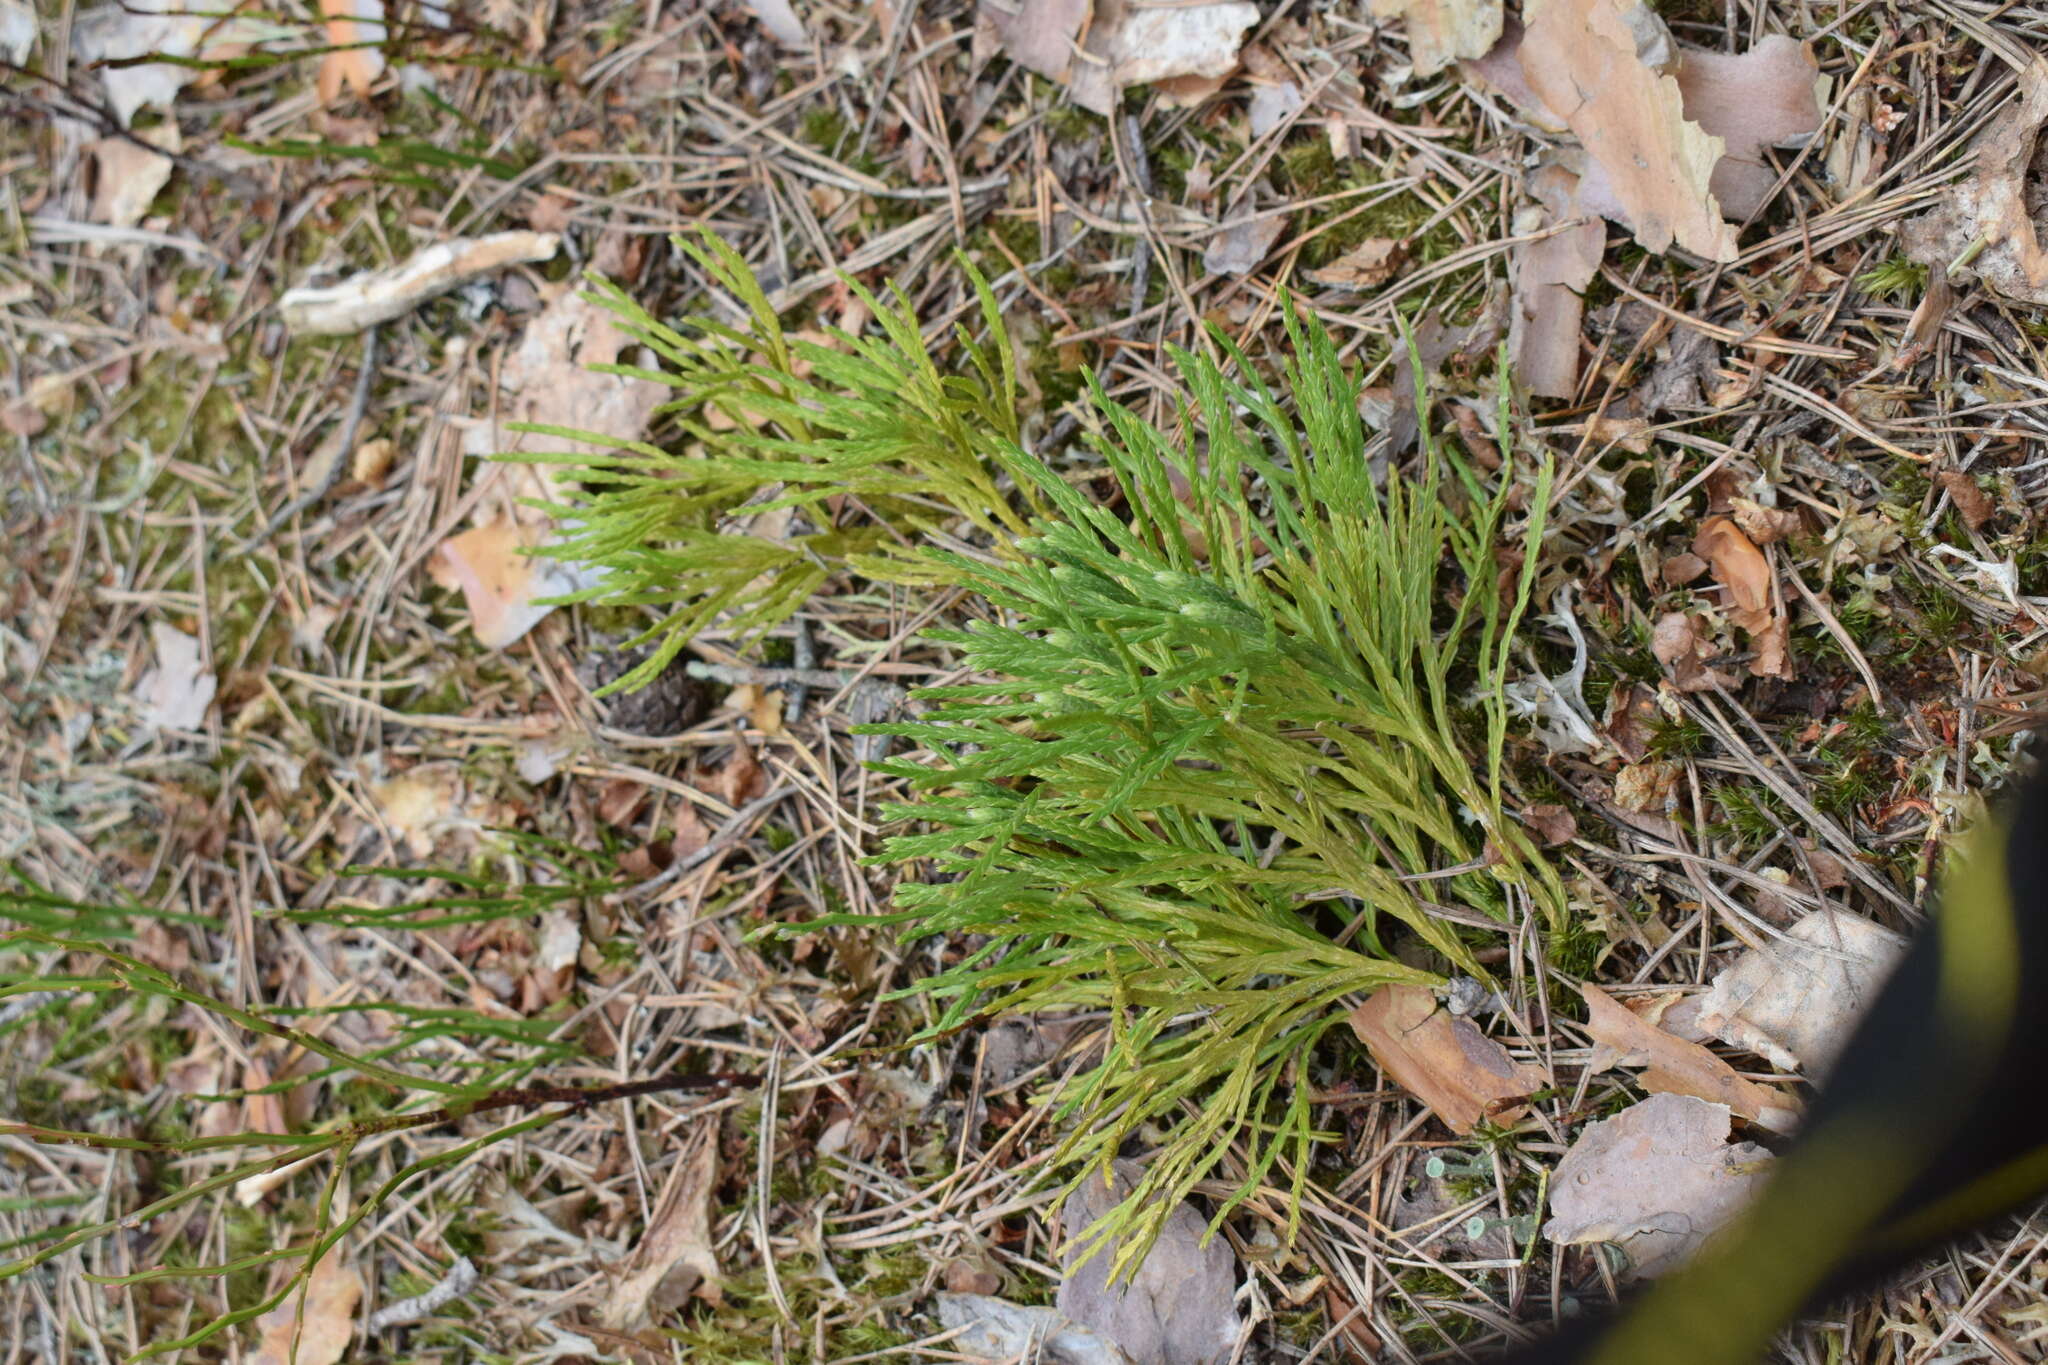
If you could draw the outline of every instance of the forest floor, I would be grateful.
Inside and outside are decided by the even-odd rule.
[[[950,657],[918,639],[954,598],[839,584],[759,643],[711,628],[646,692],[596,697],[642,619],[626,607],[562,607],[499,648],[459,581],[513,569],[442,547],[516,505],[495,421],[576,386],[588,335],[544,324],[592,267],[665,319],[726,307],[670,234],[709,228],[749,260],[793,330],[867,323],[839,273],[906,292],[943,364],[970,296],[958,252],[988,277],[1016,338],[1028,440],[1053,449],[1087,428],[1082,371],[1159,423],[1176,411],[1166,352],[1213,326],[1254,357],[1284,345],[1283,300],[1322,321],[1364,374],[1369,421],[1398,422],[1395,321],[1419,328],[1440,422],[1465,435],[1493,399],[1498,321],[1527,301],[1541,131],[1474,75],[1418,73],[1403,30],[1356,3],[1262,5],[1224,77],[1132,86],[1105,119],[1005,50],[1030,41],[963,3],[479,3],[454,14],[393,5],[388,29],[271,15],[230,44],[149,14],[46,8],[0,83],[0,438],[6,463],[0,610],[0,854],[74,943],[12,942],[0,1120],[174,1143],[134,1153],[0,1136],[0,1245],[25,1256],[76,1226],[176,1196],[175,1208],[0,1281],[7,1360],[115,1360],[261,1301],[293,1264],[276,1257],[414,1161],[437,1160],[354,1226],[311,1283],[301,1361],[960,1359],[932,1308],[939,1290],[1048,1304],[1058,1283],[1052,1115],[1029,1104],[1088,1021],[1008,1021],[906,1048],[933,1008],[911,992],[950,947],[857,930],[764,939],[762,926],[888,908],[895,870],[867,864],[898,786],[862,765],[853,683],[950,681]],[[2011,772],[2048,670],[2048,356],[2038,307],[1909,258],[1902,225],[1950,201],[2048,24],[2041,10],[1956,0],[1896,4],[1659,3],[1678,41],[1734,54],[1775,33],[1812,45],[1822,120],[1803,148],[1764,151],[1770,188],[1725,261],[1604,229],[1563,396],[1517,403],[1517,439],[1559,465],[1508,749],[1515,809],[1535,809],[1576,914],[1546,964],[1627,999],[1698,995],[1744,944],[1823,901],[1910,933],[1948,837]],[[1248,1360],[1457,1358],[1604,1293],[1597,1261],[1534,1238],[1539,1186],[1433,1121],[1348,1038],[1331,1042],[1323,1189],[1292,1246],[1277,1184],[1232,1220]],[[2011,1219],[1780,1345],[1797,1362],[2041,1360],[2048,1345],[2040,1221]],[[388,1089],[331,1067],[311,1045],[509,1085],[616,1087],[687,1071],[733,1083],[605,1100],[472,1151],[485,1117],[371,1134],[286,1169],[206,1186],[239,1158],[200,1139],[313,1132],[385,1113]],[[401,262],[435,241],[517,229],[560,235],[553,257],[482,275],[361,335],[292,332],[276,306],[291,285]],[[1592,1044],[1569,1017],[1508,1044],[1550,1074],[1550,1116],[1590,1114],[1627,1076],[1579,1077]],[[188,1349],[186,1358],[283,1359],[275,1315]],[[103,1285],[83,1275],[227,1264],[210,1279]],[[606,389],[579,423],[649,419],[645,401]],[[1518,1159],[1554,1164],[1570,1126],[1545,1120]],[[93,64],[180,44],[192,67]],[[377,1314],[444,1283],[473,1265],[444,1301]],[[55,902],[136,907],[125,927]],[[240,1010],[293,1021],[299,1034],[252,1032]],[[97,944],[163,975],[105,966]],[[515,613],[531,591],[485,583]]]

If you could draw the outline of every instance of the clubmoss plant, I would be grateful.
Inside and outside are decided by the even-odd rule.
[[[1086,1177],[1148,1125],[1167,1135],[1129,1199],[1089,1234],[1133,1265],[1173,1207],[1241,1143],[1248,1169],[1216,1218],[1253,1192],[1288,1151],[1297,1193],[1310,1167],[1313,1052],[1352,994],[1437,977],[1392,959],[1391,932],[1404,929],[1454,969],[1483,975],[1453,920],[1501,916],[1517,894],[1554,929],[1564,918],[1560,886],[1502,803],[1503,693],[1514,629],[1527,605],[1550,480],[1547,468],[1522,488],[1530,512],[1509,528],[1516,477],[1501,413],[1502,459],[1490,478],[1429,438],[1413,471],[1375,475],[1356,403],[1358,384],[1321,328],[1289,316],[1284,400],[1220,337],[1231,370],[1186,351],[1173,355],[1185,391],[1174,432],[1160,431],[1092,388],[1102,430],[1093,444],[1113,491],[1099,502],[1019,451],[998,452],[1003,469],[1050,508],[1008,562],[941,553],[937,558],[993,612],[968,628],[931,632],[987,681],[923,691],[917,720],[872,729],[917,741],[925,754],[882,764],[921,796],[893,814],[925,828],[890,839],[881,858],[928,872],[899,888],[893,921],[911,935],[956,934],[980,945],[955,966],[913,988],[944,1004],[931,1037],[985,1013],[1098,1009],[1113,1021],[1104,1059],[1057,1096],[1069,1132],[1059,1156]]]

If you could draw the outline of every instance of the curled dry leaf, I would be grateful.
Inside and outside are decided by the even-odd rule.
[[[1514,1061],[1500,1043],[1486,1037],[1469,1018],[1456,1017],[1439,1008],[1431,990],[1420,986],[1396,985],[1381,988],[1350,1014],[1350,1023],[1384,1073],[1420,1100],[1457,1134],[1468,1133],[1484,1119],[1509,1124],[1528,1112],[1520,1101],[1547,1083],[1543,1069]]]
[[[171,157],[153,152],[126,137],[105,137],[85,144],[94,161],[94,189],[89,215],[94,221],[125,228],[140,224],[155,197],[169,181],[175,167]],[[182,137],[175,121],[161,124],[135,135],[142,142],[174,154],[182,150]]]
[[[1678,1267],[1751,1199],[1765,1177],[1771,1154],[1752,1143],[1727,1144],[1732,1119],[1727,1107],[1686,1095],[1660,1094],[1584,1129],[1557,1167],[1551,1185],[1551,1219],[1542,1230],[1547,1238],[1564,1245],[1607,1243],[1619,1247],[1629,1259],[1624,1278],[1652,1277]]]
[[[1680,764],[1669,760],[1651,760],[1627,765],[1618,772],[1614,780],[1614,802],[1621,810],[1632,813],[1662,812],[1674,804],[1677,784],[1684,771]]]
[[[383,74],[386,63],[380,48],[356,45],[380,43],[385,35],[383,0],[320,0],[320,11],[324,17],[327,41],[334,50],[323,53],[317,74],[317,91],[322,104],[330,104],[346,90],[367,98],[376,79]]]
[[[294,287],[281,296],[278,306],[288,328],[298,334],[336,335],[353,333],[405,314],[424,301],[455,288],[474,277],[512,265],[548,260],[556,254],[560,240],[555,234],[513,230],[479,238],[457,238],[428,247],[401,264],[388,269],[357,274],[331,285]]]
[[[1697,534],[1691,550],[1709,563],[1717,581],[1726,589],[1729,619],[1750,635],[1755,652],[1750,669],[1753,675],[1789,677],[1789,621],[1773,599],[1774,576],[1768,559],[1732,515],[1708,517]]]
[[[1545,803],[1530,806],[1521,816],[1523,822],[1541,841],[1545,847],[1557,847],[1571,842],[1576,836],[1578,827],[1575,817],[1561,805]]]
[[[1705,258],[1727,262],[1737,255],[1736,240],[1710,190],[1710,180],[1727,144],[1687,119],[1678,80],[1662,70],[1673,62],[1671,37],[1655,14],[1633,0],[1544,0],[1524,6],[1527,26],[1520,48],[1520,65],[1531,89],[1570,129],[1605,176],[1605,186],[1643,247],[1658,254],[1674,243]]]
[[[578,567],[526,553],[543,542],[544,532],[539,528],[517,526],[506,520],[468,530],[440,543],[429,563],[429,575],[441,586],[461,590],[470,614],[472,632],[489,649],[503,649],[524,636],[554,608],[536,600],[568,593],[588,585],[588,575]]]
[[[1802,529],[1802,520],[1797,510],[1767,507],[1750,499],[1737,497],[1731,500],[1731,514],[1738,528],[1758,547],[1785,539]]]
[[[1643,1068],[1639,1082],[1649,1092],[1688,1095],[1726,1106],[1736,1115],[1781,1133],[1790,1133],[1797,1125],[1799,1110],[1796,1100],[1783,1092],[1740,1076],[1728,1063],[1697,1042],[1682,1040],[1627,1008],[1589,982],[1580,988],[1589,1010],[1587,1031],[1598,1047],[1588,1068],[1596,1073],[1618,1065]]]
[[[1184,1202],[1167,1219],[1156,1242],[1130,1277],[1112,1286],[1110,1281],[1117,1248],[1110,1243],[1078,1265],[1087,1229],[1126,1197],[1143,1172],[1136,1163],[1118,1160],[1108,1175],[1091,1172],[1066,1200],[1061,1212],[1064,1276],[1055,1303],[1060,1314],[1112,1341],[1136,1365],[1221,1365],[1232,1358],[1241,1324],[1235,1304],[1237,1265],[1229,1241],[1219,1234],[1205,1240],[1206,1220]]]
[[[1203,257],[1204,269],[1211,273],[1240,277],[1250,274],[1265,258],[1285,230],[1287,219],[1285,214],[1267,214],[1225,226],[1211,238]]]
[[[1909,258],[1927,265],[1944,264],[1958,279],[1978,279],[1997,292],[2024,302],[2048,305],[2048,249],[2042,246],[2039,187],[2042,176],[2041,131],[2048,118],[2048,62],[2036,57],[2020,74],[2018,99],[1975,140],[1975,174],[1945,190],[1940,207],[1904,225],[1899,236]]]
[[[1541,211],[1517,221],[1518,233],[1554,229],[1545,235],[1515,245],[1513,257],[1513,300],[1509,329],[1509,348],[1515,375],[1532,394],[1567,400],[1577,393],[1584,291],[1597,273],[1605,251],[1606,231],[1601,219],[1580,213],[1575,202],[1580,178],[1555,162],[1539,168],[1528,177],[1527,190],[1541,203]]]
[[[1431,76],[1457,60],[1483,57],[1502,36],[1504,16],[1502,0],[1371,0],[1370,11],[1376,19],[1404,19],[1414,73],[1421,78]]]
[[[1995,512],[1995,504],[1970,475],[1960,470],[1942,470],[1935,479],[1951,499],[1966,527],[1973,531],[1980,529],[1991,520]]]
[[[1387,238],[1370,238],[1325,267],[1308,272],[1308,278],[1319,284],[1344,289],[1368,289],[1387,283],[1405,262],[1407,253],[1405,242]]]
[[[353,1317],[363,1291],[363,1279],[344,1259],[339,1244],[316,1265],[300,1293],[297,1289],[255,1321],[260,1337],[250,1365],[335,1365],[344,1356],[353,1336]]]
[[[947,1349],[974,1360],[1007,1362],[1032,1361],[1053,1365],[1129,1365],[1130,1359],[1102,1334],[1071,1322],[1055,1308],[1024,1306],[979,1293],[942,1292],[936,1296],[938,1319],[943,1330],[965,1329],[947,1342]]]
[[[716,1304],[721,1298],[719,1267],[713,1250],[712,1201],[716,1186],[717,1118],[700,1123],[668,1175],[646,1229],[599,1313],[602,1325],[614,1331],[634,1331],[648,1325],[656,1315],[668,1313],[695,1296]]]
[[[1809,1079],[1820,1079],[1838,1055],[1858,1017],[1902,958],[1907,943],[1902,937],[1860,916],[1829,907],[1808,913],[1781,936],[1749,950],[1716,977],[1698,1016],[1701,1026],[1729,1044],[1750,1051],[1789,1071],[1803,1070]]]
[[[1697,692],[1736,686],[1734,677],[1707,666],[1716,652],[1706,637],[1697,618],[1688,613],[1672,612],[1660,617],[1652,632],[1652,654],[1670,671],[1672,684],[1681,692]]]

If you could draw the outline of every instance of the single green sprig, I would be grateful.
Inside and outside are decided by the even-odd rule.
[[[931,1035],[985,1013],[1093,1009],[1111,1019],[1106,1054],[1057,1098],[1070,1133],[1059,1154],[1086,1178],[1142,1128],[1166,1135],[1134,1193],[1089,1232],[1094,1248],[1116,1242],[1120,1267],[1134,1266],[1178,1202],[1240,1143],[1248,1172],[1216,1217],[1250,1195],[1288,1152],[1297,1196],[1311,1164],[1310,1061],[1348,995],[1436,976],[1394,960],[1387,931],[1404,927],[1451,967],[1483,975],[1452,920],[1501,916],[1514,895],[1556,928],[1565,902],[1555,876],[1501,804],[1509,646],[1529,599],[1551,474],[1536,472],[1519,526],[1508,526],[1515,471],[1502,402],[1499,469],[1488,477],[1426,435],[1414,471],[1375,474],[1356,405],[1357,385],[1324,330],[1290,314],[1284,401],[1225,340],[1229,372],[1203,355],[1173,354],[1185,395],[1171,435],[1092,389],[1108,496],[1098,502],[1024,454],[1002,452],[1003,467],[1050,508],[1009,563],[946,557],[952,573],[994,608],[994,619],[931,634],[991,681],[925,690],[918,720],[869,728],[916,741],[926,754],[880,765],[921,795],[891,814],[926,828],[890,839],[881,859],[930,869],[899,889],[894,920],[911,934],[973,936],[979,947],[915,989],[944,1004]]]

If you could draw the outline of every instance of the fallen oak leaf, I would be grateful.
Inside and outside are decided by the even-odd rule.
[[[335,1365],[346,1352],[354,1334],[353,1317],[364,1288],[360,1274],[344,1262],[339,1243],[321,1259],[303,1285],[295,1287],[279,1304],[256,1319],[260,1342],[250,1359],[251,1365]]]
[[[1594,1074],[1618,1065],[1644,1068],[1639,1081],[1650,1092],[1689,1095],[1728,1107],[1734,1114],[1780,1133],[1789,1133],[1797,1127],[1799,1109],[1795,1100],[1782,1092],[1740,1076],[1733,1067],[1700,1044],[1676,1037],[1629,1009],[1591,983],[1580,986],[1588,1008],[1587,1032],[1599,1047],[1588,1067]]]
[[[1457,60],[1479,58],[1492,49],[1503,33],[1504,11],[1502,0],[1371,0],[1370,11],[1376,19],[1404,19],[1413,69],[1417,77],[1430,77]]]
[[[600,1324],[612,1330],[630,1332],[648,1326],[656,1315],[671,1312],[694,1296],[715,1304],[722,1300],[721,1273],[713,1248],[712,1209],[717,1183],[717,1116],[713,1116],[698,1126],[665,1181],[646,1228],[600,1312]]]
[[[1830,907],[1810,912],[1778,937],[1746,952],[1715,978],[1699,1013],[1700,1026],[1735,1047],[1756,1053],[1784,1070],[1802,1072],[1817,1081],[1835,1061],[1865,1003],[1874,996],[1905,953],[1905,939],[1861,916]]]
[[[1544,0],[1524,6],[1526,27],[1518,58],[1529,87],[1571,130],[1601,170],[1620,217],[1647,250],[1660,255],[1674,243],[1712,261],[1732,261],[1738,253],[1735,238],[1708,186],[1727,145],[1686,118],[1679,82],[1663,70],[1673,62],[1670,32],[1646,6],[1624,0]],[[1590,202],[1581,185],[1581,205]]]
[[[1129,1195],[1144,1173],[1136,1163],[1117,1159],[1107,1173],[1090,1172],[1065,1200],[1060,1214],[1064,1276],[1054,1302],[1060,1314],[1112,1341],[1136,1365],[1221,1365],[1232,1358],[1242,1322],[1235,1306],[1237,1262],[1228,1239],[1207,1235],[1206,1220],[1185,1202],[1173,1209],[1144,1258],[1127,1277],[1111,1283],[1118,1249],[1114,1240],[1094,1245],[1090,1229]]]
[[[384,54],[375,44],[381,42],[385,34],[383,0],[320,0],[319,7],[324,18],[327,40],[332,50],[323,53],[316,77],[317,92],[322,105],[332,104],[345,90],[367,99],[374,83],[385,69]]]
[[[1958,279],[1976,278],[2000,294],[2026,302],[2048,304],[2048,251],[2041,242],[2041,224],[2030,207],[2032,170],[2044,123],[2048,123],[2048,62],[2035,56],[2019,74],[2019,99],[1985,129],[1974,142],[1975,174],[1947,188],[1940,206],[1902,226],[1899,237],[1910,260],[1929,265],[1942,264]]]
[[[1394,985],[1381,988],[1350,1013],[1351,1027],[1386,1074],[1422,1102],[1455,1133],[1467,1134],[1483,1120],[1510,1124],[1528,1112],[1521,1101],[1547,1083],[1543,1069],[1512,1060],[1503,1046],[1484,1035],[1471,1020],[1440,1009],[1431,990],[1423,986]]]
[[[1653,1277],[1678,1267],[1755,1195],[1772,1157],[1753,1143],[1727,1144],[1732,1118],[1727,1107],[1686,1095],[1658,1094],[1610,1118],[1586,1126],[1558,1165],[1551,1183],[1552,1218],[1543,1227],[1544,1236],[1561,1245],[1605,1243],[1619,1247],[1629,1259],[1623,1279]]]
[[[1383,284],[1393,277],[1407,259],[1406,242],[1388,238],[1370,238],[1326,266],[1307,272],[1309,279],[1318,284],[1345,289],[1367,289]]]

